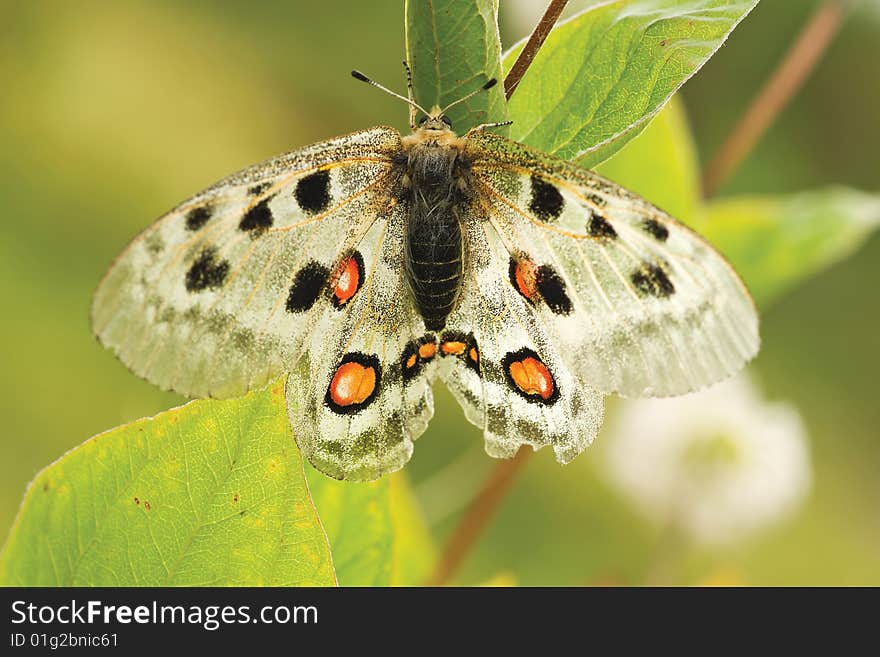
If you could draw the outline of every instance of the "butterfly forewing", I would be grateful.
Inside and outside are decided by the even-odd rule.
[[[346,253],[354,248],[387,204],[388,194],[383,184],[390,170],[390,158],[399,148],[400,134],[389,128],[376,128],[312,146],[247,169],[220,182],[167,214],[134,240],[113,265],[97,290],[92,309],[93,327],[101,342],[112,349],[131,370],[162,387],[188,395],[225,397],[240,394],[289,369],[303,339],[329,306],[329,280]]]
[[[704,387],[731,375],[756,353],[758,346],[757,315],[745,287],[727,262],[696,234],[635,195],[590,172],[489,133],[479,132],[466,136],[478,193],[487,217],[505,245],[509,258],[509,283],[529,305],[555,341],[569,353],[577,354],[572,366],[599,391],[634,396],[679,394]]]

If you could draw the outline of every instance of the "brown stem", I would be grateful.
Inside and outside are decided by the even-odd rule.
[[[471,502],[449,539],[427,584],[437,586],[448,583],[483,531],[500,503],[510,488],[518,472],[534,452],[530,447],[522,446],[514,458],[503,460],[497,464],[479,492]]]
[[[547,37],[567,4],[569,0],[551,0],[544,14],[533,31],[527,42],[514,63],[504,81],[505,97],[510,98]]]
[[[756,145],[764,133],[800,88],[831,42],[841,26],[848,0],[825,0],[815,11],[789,50],[709,163],[704,173],[702,186],[704,197],[711,197],[739,166]]]

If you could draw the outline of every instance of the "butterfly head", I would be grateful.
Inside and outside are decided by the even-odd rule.
[[[435,105],[432,109],[418,120],[417,127],[421,130],[444,132],[450,132],[453,126],[452,122],[446,114],[444,114],[440,107]]]

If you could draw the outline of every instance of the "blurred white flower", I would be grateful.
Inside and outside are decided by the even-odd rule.
[[[624,400],[606,438],[607,474],[612,483],[639,507],[660,522],[673,525],[703,543],[719,545],[734,543],[776,522],[794,510],[807,495],[812,480],[806,433],[798,412],[788,404],[765,402],[748,378],[741,376],[705,391],[672,399]]]

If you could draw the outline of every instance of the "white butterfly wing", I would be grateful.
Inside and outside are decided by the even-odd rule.
[[[440,335],[441,375],[462,406],[469,421],[483,430],[487,453],[498,458],[511,458],[523,444],[536,449],[551,445],[559,462],[567,463],[590,444],[601,425],[603,414],[603,395],[595,390],[578,370],[568,354],[554,341],[552,331],[508,282],[505,275],[508,257],[505,246],[485,216],[471,214],[466,222],[465,241],[469,273],[464,281],[459,305],[447,320],[447,331]],[[452,348],[460,343],[464,349]]]
[[[353,480],[371,480],[402,467],[410,459],[414,441],[425,429],[434,411],[430,386],[436,365],[433,335],[428,334],[410,296],[404,276],[404,234],[407,208],[400,204],[388,217],[375,222],[360,246],[367,271],[363,287],[353,299],[351,306],[339,317],[326,316],[316,325],[307,339],[302,359],[289,375],[287,386],[288,412],[297,441],[303,452],[318,469],[335,478]]]
[[[380,127],[320,143],[249,168],[227,178],[171,211],[139,235],[116,260],[95,294],[92,309],[93,328],[100,341],[112,350],[133,372],[162,387],[192,396],[230,397],[238,395],[290,369],[306,337],[325,314],[337,313],[341,304],[332,305],[335,280],[376,217],[387,211],[390,197],[385,186],[393,154],[401,148],[398,131]]]
[[[747,290],[729,264],[699,236],[648,202],[591,172],[481,130],[466,136],[478,198],[484,205],[483,212],[504,244],[508,259],[508,283],[541,322],[560,351],[565,352],[580,377],[601,392],[635,396],[669,396],[703,388],[733,374],[757,353],[759,345],[757,313]]]

